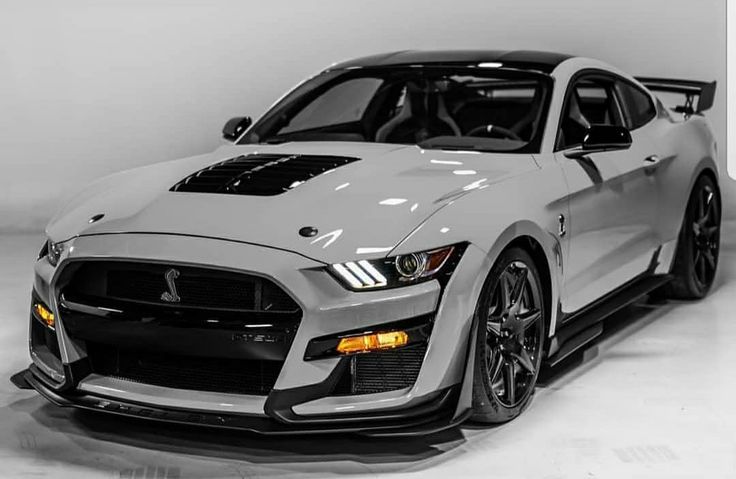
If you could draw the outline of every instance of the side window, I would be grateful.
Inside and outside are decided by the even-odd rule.
[[[588,128],[593,124],[601,124],[619,126],[624,126],[622,113],[614,89],[614,80],[601,76],[588,76],[577,79],[573,86],[569,89],[557,141],[557,149],[566,149],[581,144]]]
[[[619,93],[627,122],[627,127],[631,130],[637,129],[650,121],[656,114],[656,108],[649,95],[634,85],[624,81],[617,81],[617,89]]]

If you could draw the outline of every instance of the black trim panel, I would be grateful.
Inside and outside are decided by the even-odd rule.
[[[26,380],[26,376],[27,370],[23,370],[11,376],[10,380],[18,389],[25,390],[34,390],[33,386]]]
[[[547,365],[554,366],[603,332],[600,323],[612,314],[634,302],[655,289],[671,281],[672,275],[643,275],[608,294],[597,301],[571,314],[559,316],[560,326],[551,340],[546,361]],[[657,266],[656,259],[656,253],[650,268]]]

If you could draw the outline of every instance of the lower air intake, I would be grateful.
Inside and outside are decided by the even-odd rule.
[[[131,350],[100,344],[88,343],[88,355],[93,373],[115,378],[157,386],[179,389],[225,393],[253,395],[267,395],[273,388],[284,362],[280,361],[192,357]]]
[[[356,355],[350,358],[351,363],[349,369],[341,378],[332,394],[336,396],[349,395],[359,395],[385,392],[402,389],[413,386],[419,374],[427,349],[427,344],[389,351],[363,354]]]

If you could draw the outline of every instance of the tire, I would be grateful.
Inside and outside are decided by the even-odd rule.
[[[482,423],[502,423],[514,419],[525,409],[533,396],[543,354],[547,317],[543,297],[543,291],[539,273],[530,255],[522,248],[512,247],[502,253],[487,278],[476,308],[476,342],[473,378],[473,414],[470,419]]]
[[[674,279],[661,291],[666,298],[690,300],[700,299],[706,296],[712,285],[716,275],[720,245],[721,202],[718,187],[708,175],[702,175],[697,180],[689,198],[679,236],[673,271]]]

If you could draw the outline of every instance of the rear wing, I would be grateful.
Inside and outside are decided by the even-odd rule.
[[[687,117],[697,113],[701,113],[711,108],[713,104],[716,90],[716,82],[705,82],[685,80],[644,77],[636,77],[637,80],[654,93],[661,92],[680,94],[684,96],[684,104],[672,108],[676,112],[681,113]],[[695,103],[695,97],[697,97],[697,106]]]

